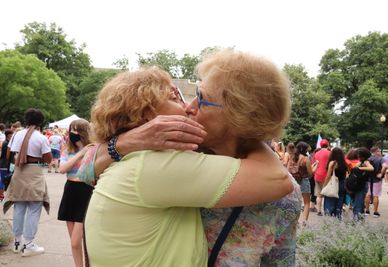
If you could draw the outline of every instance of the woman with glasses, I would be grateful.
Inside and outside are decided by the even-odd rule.
[[[201,82],[197,98],[186,108],[191,111],[190,117],[204,126],[208,134],[202,145],[218,155],[225,155],[240,158],[249,158],[257,143],[262,140],[270,140],[280,134],[282,127],[288,118],[289,98],[289,89],[287,80],[279,70],[268,60],[245,53],[231,50],[224,50],[210,56],[197,66],[197,72]],[[275,202],[244,207],[235,222],[220,250],[218,257],[212,251],[226,222],[235,210],[229,209],[202,209],[201,212],[210,251],[209,265],[222,266],[295,266],[296,230],[301,208],[301,193],[298,184],[294,181],[294,189],[292,193]],[[217,103],[218,106],[203,104],[206,102]]]
[[[120,156],[129,151],[117,146],[117,135],[133,128],[140,127],[157,115],[186,115],[185,106],[172,84],[168,74],[155,67],[132,72],[120,74],[112,80],[101,90],[93,107],[91,116],[97,141],[107,143],[109,153],[102,146],[96,153],[95,172],[99,177],[88,210],[85,221],[87,249],[91,266],[206,266],[208,248],[198,207],[225,207],[247,205],[275,200],[292,191],[293,187],[287,173],[270,149],[261,142],[255,142],[255,147],[247,155],[247,159],[237,159],[230,157],[210,155],[186,151],[180,152],[171,150],[159,151],[148,150],[129,153],[125,157]],[[283,115],[277,116],[277,124],[282,126],[289,112],[289,99],[285,98],[285,111],[277,110]],[[101,174],[105,164],[103,158],[107,153],[116,161]]]

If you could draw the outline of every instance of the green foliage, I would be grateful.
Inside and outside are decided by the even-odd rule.
[[[129,68],[129,61],[128,57],[124,55],[122,58],[118,59],[117,60],[113,62],[113,65],[122,70],[125,70]]]
[[[77,47],[74,40],[66,41],[66,35],[61,27],[57,27],[55,23],[51,23],[49,27],[44,23],[33,22],[25,26],[21,31],[23,35],[23,43],[16,46],[16,49],[23,54],[33,54],[46,63],[47,68],[54,70],[61,78],[65,82],[67,89],[67,97],[73,111],[73,112],[77,112],[77,106],[75,105],[77,98],[80,94],[78,90],[78,86],[82,79],[89,74],[92,68],[90,58],[88,54],[84,53],[85,46],[84,44],[79,47]]]
[[[182,75],[180,78],[184,79],[188,79],[192,81],[196,81],[195,71],[194,73],[194,71],[196,66],[199,62],[199,57],[188,54],[184,54],[184,55],[179,61],[179,65]]]
[[[96,96],[98,92],[103,86],[107,80],[108,80],[118,73],[118,71],[112,70],[108,70],[106,71],[95,71],[91,72],[88,76],[84,78],[79,87],[80,95],[77,100],[78,112],[78,116],[90,120],[90,111],[91,107],[95,100]]]
[[[297,260],[296,265],[301,267],[310,266],[322,267],[320,266],[357,267],[371,266],[378,267],[388,266],[388,227],[381,224],[379,225],[374,225],[367,223],[355,223],[352,221],[339,221],[337,218],[325,217],[321,226],[309,227],[301,229],[297,237]]]
[[[329,104],[330,99],[330,95],[323,91],[316,80],[308,76],[306,71],[302,65],[285,65],[284,70],[291,82],[292,92],[292,108],[290,121],[286,128],[284,139],[288,142],[304,141],[311,144],[315,144],[316,138],[319,133],[326,138],[333,139],[339,135],[336,129],[335,118],[334,114]]]
[[[321,69],[319,80],[324,90],[331,95],[330,103],[333,105],[342,99],[343,102],[342,113],[338,115],[338,129],[344,142],[355,145],[370,146],[380,139],[379,134],[381,125],[378,119],[382,114],[386,114],[388,94],[388,33],[372,32],[365,36],[358,35],[345,42],[345,47],[343,50],[333,49],[329,49],[322,58],[320,63]]]
[[[69,114],[69,109],[66,103],[65,88],[65,84],[54,71],[47,69],[44,63],[32,55],[23,55],[16,51],[7,50],[0,52],[0,117],[3,122],[10,122],[22,119],[26,109],[33,107],[41,109],[48,121],[59,119]]]
[[[155,65],[160,67],[166,71],[170,73],[170,74],[173,78],[177,78],[181,77],[181,75],[179,67],[179,61],[175,52],[164,49],[165,50],[160,50],[154,53],[147,53],[146,57],[141,55],[142,54],[137,53],[138,59],[137,61],[139,66],[148,66]]]

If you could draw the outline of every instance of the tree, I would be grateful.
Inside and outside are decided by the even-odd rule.
[[[154,53],[147,53],[146,57],[141,55],[142,54],[137,53],[138,59],[137,61],[139,66],[147,66],[154,65],[158,66],[168,72],[172,77],[173,78],[180,78],[181,76],[181,72],[179,66],[179,61],[175,52],[164,49],[165,50],[160,50]]]
[[[179,61],[179,65],[182,75],[180,78],[184,79],[188,79],[192,81],[196,81],[196,77],[194,71],[196,66],[199,62],[199,60],[200,60],[198,56],[192,55],[186,53]]]
[[[358,35],[346,41],[344,50],[334,49],[329,49],[321,59],[319,80],[324,90],[332,96],[330,102],[334,107],[340,100],[344,103],[338,116],[339,123],[338,128],[344,141],[360,145],[365,145],[369,147],[379,139],[378,135],[379,131],[378,119],[380,115],[386,113],[386,108],[379,104],[381,99],[387,99],[388,89],[388,33],[372,32],[365,36]],[[358,121],[356,114],[364,114],[365,123]]]
[[[67,97],[73,111],[73,112],[77,112],[77,106],[74,105],[79,95],[78,86],[82,79],[89,74],[92,68],[90,58],[88,54],[84,53],[85,45],[84,43],[78,48],[74,40],[66,40],[67,37],[62,28],[58,27],[52,22],[48,28],[45,23],[32,22],[26,25],[21,31],[23,35],[22,44],[16,45],[16,49],[23,54],[34,54],[45,63],[48,68],[54,70],[61,78],[65,82],[67,89]]]
[[[88,119],[90,118],[90,113],[91,107],[96,99],[96,95],[106,82],[108,80],[119,72],[115,70],[105,70],[103,71],[95,71],[91,72],[88,76],[84,78],[79,87],[80,95],[77,102],[78,110],[78,115],[83,118]]]
[[[286,128],[284,139],[288,142],[293,142],[304,141],[310,144],[314,144],[319,133],[326,138],[335,139],[339,134],[336,128],[336,119],[329,103],[330,95],[323,91],[316,79],[308,77],[306,70],[302,65],[290,65],[286,64],[284,70],[291,82],[292,108],[290,120]]]
[[[32,107],[41,109],[44,114],[47,121],[51,121],[59,119],[70,114],[69,108],[66,102],[65,90],[65,85],[58,75],[53,71],[48,69],[44,63],[32,55],[23,55],[16,51],[10,50],[0,51],[0,119],[5,122],[10,122],[18,120],[22,120],[25,110]]]
[[[362,146],[371,147],[376,144],[376,140],[381,140],[380,131],[381,124],[379,120],[380,116],[388,110],[388,94],[379,88],[378,88],[376,83],[372,80],[367,80],[350,99],[349,110],[340,115],[338,127],[342,138],[355,146]]]

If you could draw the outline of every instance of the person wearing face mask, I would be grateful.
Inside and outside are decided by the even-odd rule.
[[[64,187],[64,191],[58,213],[58,220],[65,221],[67,226],[71,242],[72,253],[75,264],[76,267],[83,267],[83,262],[82,253],[83,221],[89,200],[93,190],[93,187],[81,182],[77,176],[77,172],[80,166],[80,162],[84,155],[90,142],[89,136],[90,128],[89,122],[83,119],[79,119],[72,122],[69,127],[69,141],[67,147],[63,152],[61,159],[60,172],[67,175],[67,180]]]

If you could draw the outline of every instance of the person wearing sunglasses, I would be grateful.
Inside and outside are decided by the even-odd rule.
[[[91,266],[206,266],[208,249],[199,210],[200,207],[227,207],[260,203],[279,199],[293,190],[293,185],[286,171],[271,150],[261,142],[256,142],[255,147],[246,159],[237,159],[230,157],[183,151],[166,150],[160,151],[143,150],[123,155],[128,152],[117,146],[117,135],[126,131],[145,127],[145,122],[150,121],[158,115],[187,115],[186,104],[178,97],[168,74],[160,69],[153,67],[119,75],[106,84],[99,94],[91,112],[91,119],[97,141],[101,143],[107,142],[108,153],[101,145],[96,151],[95,172],[99,178],[89,205],[85,221],[85,237]],[[108,154],[116,161],[103,171],[103,163],[100,156]],[[282,115],[278,117],[278,123],[282,124],[289,112],[287,104]]]

